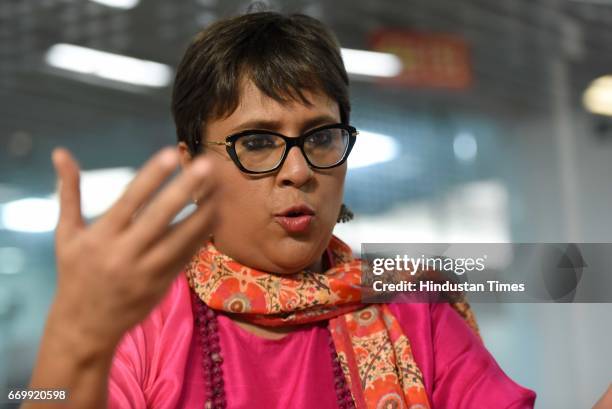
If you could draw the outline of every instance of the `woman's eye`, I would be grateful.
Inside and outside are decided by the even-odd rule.
[[[270,135],[249,135],[242,138],[240,142],[241,146],[248,150],[259,150],[272,148],[276,147],[276,138]]]
[[[333,134],[329,131],[321,131],[309,136],[307,142],[315,146],[327,146],[331,144],[333,139]]]

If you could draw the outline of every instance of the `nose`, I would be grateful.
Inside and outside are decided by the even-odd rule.
[[[284,186],[293,186],[298,188],[304,185],[314,176],[314,172],[309,165],[301,151],[298,147],[294,146],[289,151],[286,158],[277,175],[278,183]]]

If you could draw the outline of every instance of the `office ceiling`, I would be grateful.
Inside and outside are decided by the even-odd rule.
[[[170,87],[155,90],[124,87],[110,87],[79,80],[51,68],[44,63],[43,55],[51,45],[61,42],[76,44],[163,63],[175,66],[192,35],[215,19],[244,12],[250,3],[238,0],[143,0],[134,9],[124,10],[109,7],[87,0],[1,0],[0,5],[0,167],[1,182],[25,183],[42,188],[50,182],[43,177],[33,181],[29,176],[33,166],[50,169],[47,155],[52,145],[65,144],[81,150],[81,157],[89,166],[123,164],[127,156],[140,162],[161,145],[171,143],[173,139],[169,110]],[[485,109],[498,106],[501,112],[514,109],[546,112],[559,91],[554,85],[553,65],[560,61],[567,69],[564,73],[574,98],[594,76],[605,73],[612,65],[612,29],[612,2],[555,0],[467,0],[459,2],[452,0],[368,0],[306,1],[268,1],[272,9],[288,12],[303,12],[320,18],[333,27],[344,47],[367,48],[369,32],[382,27],[404,28],[429,32],[454,33],[464,38],[470,46],[475,82],[471,90],[459,93],[404,89],[380,89],[378,96],[389,104],[433,98],[453,100],[458,107],[463,104]],[[118,146],[116,156],[100,158],[99,147]],[[356,95],[377,85],[356,82],[354,88]]]

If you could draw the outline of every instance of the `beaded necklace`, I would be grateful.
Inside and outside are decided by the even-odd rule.
[[[206,393],[205,409],[224,409],[228,406],[225,393],[222,366],[223,360],[221,352],[217,318],[214,310],[209,307],[192,291],[193,300],[196,307],[196,315],[195,320],[202,351],[202,363],[204,371],[204,378]],[[328,330],[329,338],[329,349],[331,354],[335,388],[339,409],[351,409],[356,408],[344,376],[331,335]]]

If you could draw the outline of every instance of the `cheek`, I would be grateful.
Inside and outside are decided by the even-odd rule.
[[[268,209],[268,199],[270,195],[269,181],[264,178],[257,180],[251,180],[246,178],[241,174],[237,174],[229,171],[225,173],[222,182],[224,187],[223,192],[219,199],[218,205],[226,214],[230,213],[231,220],[247,220],[252,221],[258,219],[266,213]]]
[[[343,199],[344,181],[345,172],[342,172],[326,180],[322,184],[322,195],[321,199],[322,207],[325,211],[325,218],[329,221],[335,223],[338,215],[338,211]]]

